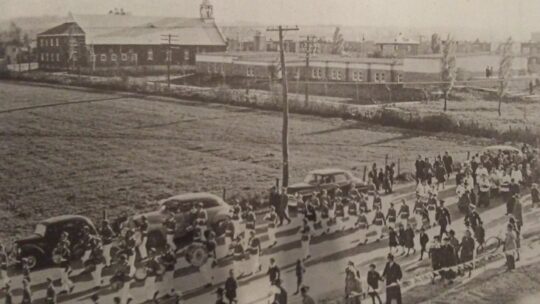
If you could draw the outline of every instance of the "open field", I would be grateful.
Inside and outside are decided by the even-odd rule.
[[[262,192],[273,184],[275,178],[281,176],[281,156],[280,143],[281,113],[173,99],[95,92],[87,90],[68,90],[42,86],[34,86],[2,82],[0,86],[0,135],[2,139],[0,178],[0,229],[2,237],[14,236],[28,231],[33,223],[46,217],[68,213],[78,213],[97,218],[105,208],[111,216],[150,208],[147,203],[179,192],[208,190],[219,194],[224,187],[229,195],[239,192]],[[461,158],[469,151],[473,151],[486,142],[459,136],[437,135],[372,126],[356,122],[292,114],[290,145],[291,181],[298,181],[310,169],[331,166],[338,166],[346,169],[357,168],[357,175],[362,175],[363,166],[375,162],[382,165],[387,152],[391,161],[401,160],[401,171],[410,170],[417,154],[434,156],[436,152],[447,150]]]
[[[466,124],[473,122],[488,129],[495,129],[501,132],[507,131],[510,129],[523,129],[527,128],[536,134],[540,134],[540,101],[514,102],[504,102],[502,105],[502,116],[498,117],[498,102],[478,99],[471,96],[465,101],[458,101],[452,100],[448,102],[448,109],[446,114],[456,121]],[[443,101],[431,101],[427,104],[423,103],[419,104],[396,104],[395,107],[423,115],[431,115],[441,113],[443,109]]]

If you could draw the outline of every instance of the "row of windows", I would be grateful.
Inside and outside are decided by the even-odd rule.
[[[60,54],[58,53],[41,53],[41,61],[46,62],[60,62]]]
[[[51,46],[59,46],[59,38],[43,38],[40,40],[40,44],[42,47]]]
[[[99,60],[103,62],[106,62],[109,58],[110,60],[110,61],[114,62],[118,61],[118,55],[114,53],[109,56],[106,54],[100,54],[99,56]],[[129,57],[127,53],[121,53],[120,56],[121,61],[128,61]],[[137,54],[131,54],[131,61],[137,61]],[[96,61],[96,55],[91,55],[90,58],[91,61]]]
[[[210,65],[212,64],[208,64],[208,72],[209,74],[213,74],[224,73],[224,66],[222,65],[216,64]]]

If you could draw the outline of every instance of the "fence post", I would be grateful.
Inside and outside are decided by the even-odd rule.
[[[399,177],[400,174],[400,158],[398,158],[397,169],[397,173]]]
[[[366,176],[367,166],[364,166],[363,175],[363,180],[365,183],[366,179]]]

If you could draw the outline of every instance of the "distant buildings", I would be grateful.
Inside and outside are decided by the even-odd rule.
[[[91,15],[70,15],[69,21],[38,34],[37,39],[38,60],[40,68],[44,69],[55,70],[67,69],[82,66],[93,68],[147,65],[165,65],[169,59],[172,64],[179,65],[194,65],[196,53],[217,52],[226,51],[226,39],[216,24],[213,17],[213,7],[208,0],[203,0],[200,9],[200,18],[158,17],[134,16],[123,14]],[[171,35],[171,54],[168,56],[168,35]]]
[[[397,37],[392,40],[388,41],[382,41],[376,43],[380,57],[401,57],[418,55],[419,42],[405,37],[400,33]]]
[[[305,60],[303,54],[286,53],[287,72],[289,79],[296,80],[371,83],[390,83],[429,81],[439,81],[441,73],[441,54],[436,54],[398,58],[386,58],[352,57],[322,54],[315,54],[311,57],[309,68],[305,69]],[[271,79],[280,77],[279,56],[274,52],[230,52],[226,53],[198,54],[196,68],[199,74],[210,76],[227,77],[238,77],[258,79]],[[484,78],[486,66],[493,67],[496,73],[500,60],[500,55],[487,53],[479,54],[458,54],[456,60],[457,69],[463,78]],[[515,74],[527,74],[527,58],[516,56],[513,61],[513,69]]]

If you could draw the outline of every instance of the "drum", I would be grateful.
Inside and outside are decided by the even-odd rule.
[[[146,279],[148,275],[148,269],[145,267],[140,267],[138,268],[137,268],[135,273],[134,276],[135,280],[140,281],[142,281]]]
[[[187,262],[194,266],[199,267],[205,264],[208,258],[208,253],[205,244],[195,243],[189,246],[186,250],[186,252],[185,257]]]

